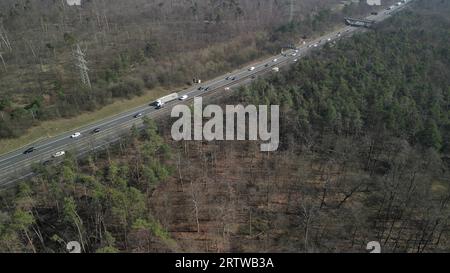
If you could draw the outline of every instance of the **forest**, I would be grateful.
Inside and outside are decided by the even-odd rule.
[[[127,137],[118,143],[80,159],[73,152],[59,165],[34,165],[38,175],[14,188],[0,192],[0,252],[66,252],[66,242],[80,241],[83,252],[364,252],[369,241],[379,241],[383,252],[403,252],[414,253],[450,251],[450,146],[449,142],[450,128],[450,2],[438,0],[418,1],[415,7],[385,21],[374,29],[327,46],[277,74],[263,77],[215,103],[228,104],[280,104],[281,143],[279,151],[272,153],[260,153],[258,142],[244,141],[191,141],[173,142],[170,137],[171,120],[145,120],[144,130],[133,128]],[[295,33],[299,28],[292,24],[283,33]]]
[[[296,0],[264,1],[242,0],[189,1],[179,0],[163,1],[133,0],[129,1],[111,0],[82,0],[82,7],[69,7],[64,1],[46,0],[37,1],[21,0],[3,0],[0,4],[0,139],[16,138],[27,133],[28,129],[45,121],[74,117],[84,113],[97,110],[118,100],[140,96],[159,87],[168,89],[189,87],[193,78],[207,79],[231,71],[239,66],[265,55],[278,53],[283,45],[299,42],[317,35],[330,28],[342,24],[343,15],[367,14],[371,8],[363,1],[342,6],[338,0]],[[85,52],[91,87],[82,84],[74,52],[78,45]]]

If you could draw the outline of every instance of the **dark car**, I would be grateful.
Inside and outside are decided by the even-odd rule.
[[[232,81],[236,80],[236,77],[232,77],[231,79]]]
[[[33,147],[31,147],[29,148],[22,153],[24,154],[28,154],[33,153],[36,149]]]
[[[92,131],[95,135],[95,133],[98,133],[102,130],[100,128],[96,128]]]
[[[200,91],[203,90],[203,87],[198,87],[199,92]]]
[[[51,160],[47,160],[42,163],[44,166],[48,166],[54,162]]]
[[[227,80],[231,79],[230,78],[230,76],[228,76],[224,79]]]
[[[378,12],[371,12],[371,15],[378,15]]]
[[[206,86],[205,91],[207,91],[211,88],[209,87],[207,87]]]

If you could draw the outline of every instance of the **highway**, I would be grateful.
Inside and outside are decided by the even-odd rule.
[[[347,26],[299,46],[295,49],[288,50],[280,54],[249,65],[245,67],[182,91],[178,92],[179,96],[187,95],[188,99],[184,101],[173,101],[167,104],[161,109],[157,109],[148,102],[144,105],[76,130],[30,144],[23,148],[0,156],[0,187],[8,186],[33,175],[31,167],[34,163],[43,163],[56,162],[61,159],[52,159],[52,155],[60,151],[71,151],[80,156],[114,142],[130,130],[133,125],[142,126],[142,117],[145,116],[155,119],[163,115],[168,116],[173,106],[179,103],[189,104],[197,96],[213,96],[230,92],[233,88],[247,83],[257,76],[271,72],[274,67],[283,67],[298,62],[311,51],[319,48],[327,44],[367,29]],[[381,22],[394,14],[411,2],[412,1],[389,10],[384,9],[377,14],[369,16],[365,19]],[[72,140],[70,136],[76,132],[80,132],[81,136]],[[23,152],[32,146],[36,150],[28,154]],[[209,87],[208,91],[198,90],[199,86]],[[139,112],[143,116],[138,118],[133,117]],[[92,132],[97,128],[101,130],[96,133]],[[255,67],[251,72],[249,67]],[[225,78],[229,76],[235,80]]]

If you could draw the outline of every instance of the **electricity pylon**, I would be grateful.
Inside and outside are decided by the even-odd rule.
[[[89,70],[87,66],[87,62],[85,58],[85,54],[81,49],[79,45],[80,44],[77,44],[75,49],[74,54],[75,57],[77,62],[76,65],[79,69],[82,83],[90,88],[91,88],[91,84],[88,72]]]

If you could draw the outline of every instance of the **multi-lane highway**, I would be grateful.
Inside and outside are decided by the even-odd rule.
[[[35,163],[46,163],[59,160],[51,157],[56,153],[62,151],[71,151],[81,156],[90,151],[101,148],[108,144],[116,141],[134,125],[142,126],[142,117],[146,116],[154,119],[168,114],[173,106],[179,103],[189,103],[195,96],[212,96],[229,92],[232,88],[249,82],[258,75],[273,71],[275,67],[279,68],[297,62],[309,52],[347,36],[365,29],[347,26],[299,46],[297,49],[292,49],[253,64],[243,68],[180,92],[180,96],[187,95],[188,99],[184,101],[175,101],[168,103],[163,109],[157,109],[148,102],[142,106],[98,122],[61,135],[33,143],[21,149],[0,156],[0,187],[11,185],[20,180],[33,175],[31,167]],[[380,22],[402,9],[406,4],[395,6],[389,10],[384,9],[377,14],[369,16],[365,19]],[[70,136],[76,132],[80,132],[81,136],[74,138]],[[27,149],[33,147],[35,151],[24,153]],[[207,91],[198,89],[201,87],[209,87]],[[143,116],[134,117],[138,113]]]

